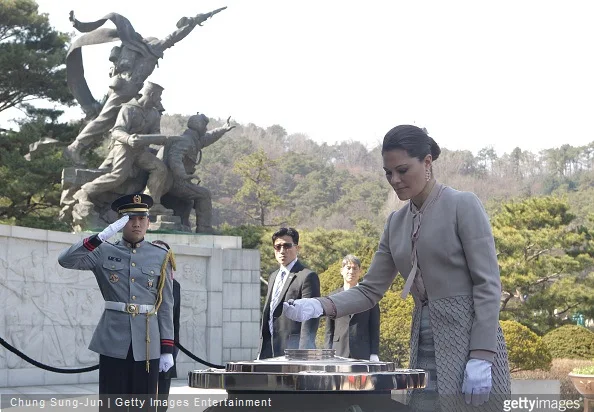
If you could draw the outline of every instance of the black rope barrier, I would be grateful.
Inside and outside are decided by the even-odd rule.
[[[180,350],[181,351],[189,357],[194,360],[205,365],[206,366],[218,369],[225,369],[225,366],[213,364],[202,359],[196,356],[183,347],[178,341],[176,345]]]
[[[24,360],[33,365],[42,369],[58,373],[80,373],[89,372],[98,369],[100,365],[96,365],[84,368],[70,369],[66,369],[58,368],[43,364],[31,358],[15,348],[3,339],[0,336],[0,344],[6,348],[6,349],[20,357]]]
[[[70,369],[58,368],[43,364],[29,357],[11,345],[2,338],[0,336],[0,344],[8,350],[21,358],[27,362],[39,368],[56,373],[83,373],[93,371],[99,369],[99,364],[83,368]],[[213,364],[202,359],[193,354],[186,349],[177,341],[176,345],[182,352],[192,359],[209,367],[220,369],[224,369],[225,366]]]

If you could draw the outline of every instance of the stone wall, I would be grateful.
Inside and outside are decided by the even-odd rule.
[[[47,365],[62,368],[78,368],[98,364],[98,355],[87,348],[103,308],[103,301],[92,272],[63,269],[57,262],[58,254],[73,243],[89,235],[58,232],[12,226],[0,225],[0,337],[30,357]],[[234,360],[248,360],[255,359],[259,336],[260,310],[260,256],[258,251],[241,249],[241,238],[228,236],[147,234],[147,240],[161,239],[171,245],[176,255],[177,270],[175,275],[181,286],[180,342],[186,348],[199,357],[216,364]],[[63,374],[45,371],[35,367],[0,346],[0,387],[69,383],[69,384],[98,382],[98,371],[76,374]],[[180,352],[178,359],[178,377],[184,378],[189,370],[205,368]]]

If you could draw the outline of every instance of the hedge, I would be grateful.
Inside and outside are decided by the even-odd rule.
[[[544,335],[543,340],[554,358],[579,359],[590,360],[594,358],[594,332],[584,327],[576,325],[565,325],[551,331]]]

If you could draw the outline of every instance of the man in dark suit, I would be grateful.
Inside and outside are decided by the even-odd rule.
[[[284,356],[284,349],[315,349],[315,340],[319,319],[312,319],[301,323],[289,319],[282,314],[283,308],[283,302],[293,299],[320,297],[320,284],[318,275],[309,269],[305,268],[297,258],[299,247],[299,235],[296,229],[290,228],[281,228],[271,236],[275,255],[280,267],[270,275],[267,296],[263,310],[258,359],[264,359],[273,357]]]
[[[177,378],[176,364],[167,371],[159,373],[158,384],[158,397],[157,412],[166,412],[168,408],[168,401],[172,378]],[[175,279],[173,279],[173,296],[174,300],[173,313],[174,337],[174,342],[179,343],[180,317],[180,309],[181,295],[179,282]],[[164,247],[166,250],[170,250],[170,246],[165,242],[160,240],[156,240],[151,243]],[[176,360],[179,350],[175,345],[173,353],[174,360]]]
[[[374,361],[379,361],[378,355],[379,350],[380,314],[379,305],[376,305],[367,311],[334,319],[328,318],[326,323],[325,346],[328,349],[336,349],[336,355],[344,357]],[[359,281],[361,273],[361,263],[359,259],[352,255],[346,255],[342,262],[341,272],[344,282],[344,286],[330,293],[333,294],[348,289],[357,285]]]

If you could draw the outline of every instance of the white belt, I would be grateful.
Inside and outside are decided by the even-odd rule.
[[[154,310],[154,305],[136,304],[132,304],[121,302],[105,301],[105,310],[112,310],[124,312],[132,314],[148,313]]]

